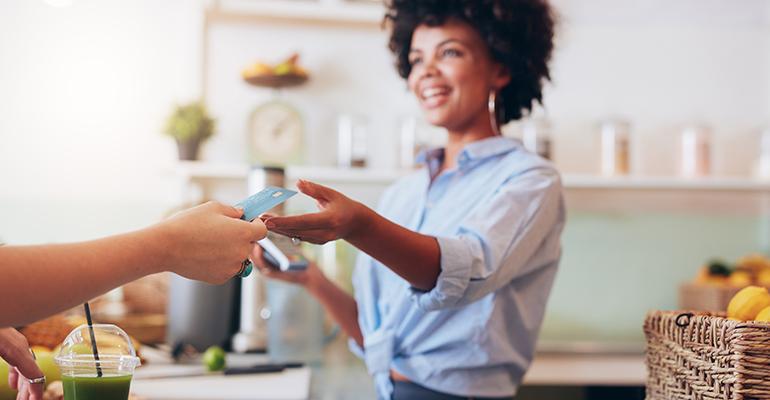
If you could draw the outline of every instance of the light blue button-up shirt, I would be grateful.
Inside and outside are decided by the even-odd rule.
[[[428,292],[418,291],[384,265],[361,252],[357,260],[353,281],[364,345],[363,350],[351,341],[351,349],[363,358],[375,381],[378,398],[390,400],[393,388],[389,375],[391,368],[418,384],[434,390],[464,396],[499,397],[514,395],[532,359],[536,340],[560,257],[560,236],[565,219],[560,176],[550,163],[524,149],[518,140],[501,137],[494,137],[468,144],[459,155],[457,168],[446,170],[437,175],[444,149],[435,149],[422,155],[427,167],[401,179],[385,192],[377,211],[386,218],[409,229],[437,238],[441,254],[441,270],[436,286]]]

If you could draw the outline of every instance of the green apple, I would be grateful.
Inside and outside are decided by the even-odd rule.
[[[60,370],[54,361],[54,353],[45,348],[39,347],[34,347],[35,354],[37,358],[37,364],[43,372],[46,378],[46,382],[49,383],[56,381],[61,380]],[[8,375],[9,367],[7,363],[0,358],[0,400],[16,400],[16,391],[9,388],[8,381]]]
[[[215,346],[210,347],[204,352],[202,360],[208,371],[218,371],[224,369],[226,361],[226,353],[221,347]]]
[[[0,358],[0,400],[16,400],[16,391],[11,390],[8,384],[8,375],[9,367],[7,363]]]
[[[54,361],[54,354],[49,350],[44,350],[36,349],[35,351],[37,359],[37,364],[44,374],[46,378],[46,382],[49,383],[56,381],[61,380],[61,374],[59,368]]]

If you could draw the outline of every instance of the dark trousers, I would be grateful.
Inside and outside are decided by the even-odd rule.
[[[438,392],[432,390],[411,382],[393,381],[394,388],[392,400],[505,400],[509,400],[513,398],[512,396],[500,398],[474,397],[467,397],[459,396]]]

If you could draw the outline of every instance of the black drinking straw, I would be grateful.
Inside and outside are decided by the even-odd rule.
[[[102,377],[103,373],[100,364],[98,350],[91,316],[90,307],[87,301],[84,305],[85,312],[91,340],[93,354],[96,362],[97,377]]]

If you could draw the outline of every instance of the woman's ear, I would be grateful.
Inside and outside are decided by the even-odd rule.
[[[511,75],[509,69],[501,63],[495,63],[493,69],[493,74],[492,85],[494,89],[499,90],[509,84],[511,80]]]

